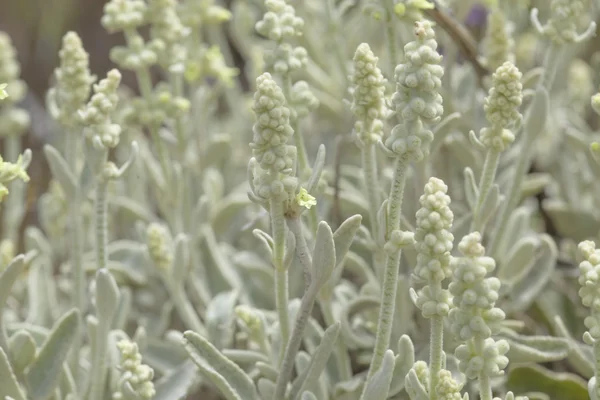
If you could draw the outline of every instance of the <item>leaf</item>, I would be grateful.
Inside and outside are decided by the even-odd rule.
[[[332,231],[328,224],[322,220],[318,225],[312,259],[313,261],[312,282],[313,282],[320,287],[328,281],[335,266],[336,260],[335,245]]]
[[[52,395],[59,380],[62,370],[62,366],[66,359],[71,346],[75,338],[79,333],[79,324],[80,316],[78,310],[72,309],[59,320],[54,326],[35,360],[31,365],[25,378],[26,383],[30,400],[46,400]]]
[[[258,400],[258,395],[252,379],[240,368],[234,363],[228,359],[203,337],[192,331],[186,331],[184,334],[184,346],[192,360],[199,368],[201,373],[205,375],[212,383],[216,385],[224,396],[229,400]]]
[[[77,192],[77,181],[69,166],[57,149],[47,143],[44,147],[44,151],[53,177],[58,182],[65,193],[68,199],[74,199]]]
[[[235,320],[235,316],[234,309],[238,300],[238,293],[235,289],[227,292],[222,292],[216,295],[207,306],[205,318],[205,324],[209,340],[217,349],[228,348],[231,344],[233,339]]]
[[[585,381],[576,375],[568,373],[557,373],[535,364],[524,366],[519,366],[511,369],[509,373],[506,385],[507,389],[516,393],[537,392],[541,392],[546,394],[553,399],[588,400],[588,396],[587,385]]]
[[[544,288],[551,277],[551,275],[555,268],[558,255],[558,249],[553,239],[548,234],[540,234],[541,241],[538,252],[538,256],[534,265],[523,279],[515,284],[510,294],[511,301],[510,308],[522,310],[526,309],[535,299]]]
[[[98,316],[100,320],[108,321],[109,326],[110,326],[118,308],[120,295],[119,293],[119,289],[115,280],[111,273],[106,269],[100,269],[96,274],[96,290],[95,299]]]
[[[475,179],[474,173],[470,167],[465,167],[463,174],[464,180],[465,196],[471,210],[473,210],[478,200],[479,195],[478,186]]]
[[[268,379],[264,378],[260,378],[257,383],[258,391],[262,399],[272,399],[275,391],[275,383],[272,381]]]
[[[301,396],[301,400],[318,400],[316,396],[311,392],[307,391],[304,391]]]
[[[512,248],[505,260],[504,258],[496,276],[501,280],[503,285],[512,285],[520,280],[530,271],[532,266],[534,265],[536,248],[539,242],[538,238],[529,236],[521,238]]]
[[[561,338],[546,336],[529,336],[519,335],[508,331],[504,331],[499,335],[505,338],[510,343],[510,348],[507,357],[514,363],[531,363],[529,362],[541,363],[561,360],[567,357],[569,353],[570,347],[568,340]]]
[[[9,351],[14,369],[18,374],[22,374],[25,370],[35,359],[37,349],[35,341],[32,335],[25,330],[19,330],[9,338]]]
[[[4,351],[0,346],[0,388],[2,388],[2,396],[9,396],[15,400],[27,400],[21,389],[9,362],[8,357]]]
[[[342,263],[353,242],[355,236],[362,222],[362,216],[359,214],[355,214],[344,221],[333,234],[333,238],[335,245],[335,257],[338,266]]]
[[[366,386],[361,397],[363,399],[386,399],[388,396],[389,390],[393,375],[395,358],[393,351],[388,349],[385,353],[381,366],[375,374],[366,382]]]
[[[404,389],[406,376],[413,366],[415,361],[415,351],[413,343],[409,336],[403,334],[397,343],[398,353],[395,357],[394,370],[389,395],[391,397],[396,395]]]
[[[557,200],[549,201],[548,200],[543,202],[543,208],[553,223],[558,233],[562,236],[573,239],[578,242],[596,236],[600,230],[600,221],[593,214],[582,209],[569,209],[567,205],[562,202]]]
[[[405,383],[406,390],[409,395],[411,400],[429,400],[430,398],[424,386],[419,380],[415,370],[411,369],[406,376]]]
[[[187,235],[181,233],[176,236],[174,243],[175,252],[174,250],[173,269],[171,275],[172,280],[178,284],[183,283],[189,271],[189,239]]]
[[[155,387],[156,393],[153,400],[180,400],[184,398],[197,381],[197,369],[193,362],[188,360],[175,369],[170,371],[155,383]]]
[[[542,86],[538,86],[533,100],[525,117],[523,133],[524,131],[530,140],[532,140],[545,128],[548,114],[549,104],[549,96],[547,90]]]
[[[334,350],[341,326],[339,322],[336,323],[327,328],[320,343],[313,353],[310,362],[308,366],[293,384],[290,394],[290,399],[296,398],[296,393],[301,393],[307,390],[313,390],[322,374],[328,360],[331,354]]]

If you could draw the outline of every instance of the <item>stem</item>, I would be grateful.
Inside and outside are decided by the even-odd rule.
[[[201,335],[206,335],[206,331],[195,310],[186,294],[185,289],[182,285],[173,285],[168,281],[169,277],[165,277],[165,281],[169,282],[167,285],[172,299],[179,315],[186,327],[188,329],[192,330]]]
[[[110,328],[110,321],[104,321],[100,320],[98,321],[93,359],[91,370],[91,378],[92,380],[90,390],[89,400],[104,400],[104,392],[106,380],[108,347],[108,336]]]
[[[4,220],[2,230],[4,240],[9,240],[18,247],[19,235],[19,230],[22,220],[24,205],[25,183],[18,180],[15,180],[9,183],[10,196],[6,196],[3,217]],[[6,137],[5,144],[5,153],[4,157],[7,161],[16,162],[21,152],[21,136],[12,134]]]
[[[284,399],[285,391],[292,374],[296,355],[300,347],[306,326],[314,305],[319,288],[317,284],[312,284],[309,289],[302,298],[301,304],[290,340],[286,347],[285,354],[281,367],[281,371],[278,376],[274,393],[273,400],[280,400]]]
[[[288,275],[284,265],[285,241],[285,221],[282,200],[270,199],[270,210],[272,229],[272,234],[274,243],[273,254],[273,261],[275,273],[276,306],[279,320],[281,339],[281,349],[285,348],[289,339],[288,291]],[[280,354],[280,361],[282,360],[283,354],[283,350]]]
[[[306,239],[302,231],[302,224],[300,218],[286,218],[288,228],[294,234],[296,241],[296,254],[303,268],[305,287],[305,293],[309,289],[311,282],[312,257],[306,241]]]
[[[108,204],[107,203],[107,189],[108,181],[103,178],[100,178],[97,184],[95,203],[96,216],[95,214],[96,228],[95,236],[96,254],[96,264],[97,270],[107,267],[108,261],[108,256],[107,252],[108,240],[107,215]]]
[[[383,283],[381,304],[378,321],[376,338],[374,352],[367,378],[368,381],[381,365],[385,351],[389,348],[392,324],[395,307],[399,266],[401,251],[393,251],[388,254]],[[406,179],[406,175],[409,164],[409,159],[408,155],[404,154],[396,159],[396,168],[392,185],[388,207],[388,220],[387,239],[391,236],[392,232],[400,228],[400,223],[401,209]]]
[[[481,212],[481,208],[485,200],[494,181],[500,157],[500,151],[491,148],[487,153],[479,185],[479,192],[477,204],[474,211],[470,232],[479,231],[483,236],[483,225]]]
[[[394,2],[389,0],[383,0],[384,5],[386,12],[386,21],[387,41],[390,66],[390,77],[394,77],[396,65],[398,60],[397,53],[396,35],[396,31],[393,19],[394,13]]]
[[[430,325],[430,383],[429,392],[431,400],[437,400],[438,396],[437,395],[436,388],[438,383],[439,373],[442,367],[443,351],[443,317],[439,316],[435,316],[431,318]],[[441,290],[441,284],[437,283],[440,288]]]
[[[339,374],[338,381],[343,382],[351,379],[352,375],[351,362],[348,352],[344,345],[343,341],[337,340],[335,346],[334,355],[337,368]],[[324,320],[326,326],[330,326],[336,322],[336,320],[333,314],[332,303],[330,299],[324,299],[319,301]]]
[[[478,379],[480,396],[480,400],[492,400],[493,398],[491,386],[490,377],[483,372],[479,374]],[[477,337],[473,339],[477,354],[483,354],[484,341],[481,337]]]
[[[497,248],[508,224],[509,217],[516,207],[520,198],[520,191],[522,183],[531,164],[533,156],[533,145],[536,139],[527,131],[523,131],[524,138],[522,139],[523,145],[517,163],[510,188],[506,200],[503,204],[498,217],[499,224],[495,232],[494,237],[489,247],[489,253],[491,257],[496,257]],[[552,43],[547,51],[544,63],[544,73],[540,81],[540,86],[544,86],[549,94],[550,92],[556,72],[557,64],[556,60],[561,56],[564,48]],[[531,105],[527,110],[531,113]]]

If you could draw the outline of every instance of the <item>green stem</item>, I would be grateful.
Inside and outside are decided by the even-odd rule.
[[[272,235],[274,243],[273,254],[273,261],[275,272],[276,306],[279,320],[281,339],[281,349],[284,349],[289,339],[288,291],[288,274],[284,264],[285,242],[286,235],[285,228],[285,220],[282,200],[270,199],[270,210],[272,229]],[[280,362],[283,356],[283,351],[280,351]]]
[[[480,396],[480,400],[493,400],[493,395],[492,393],[490,377],[482,371],[478,377],[479,388]],[[483,354],[484,345],[484,341],[481,337],[477,337],[473,339],[477,354]]]
[[[176,309],[186,328],[192,330],[201,335],[206,335],[206,330],[194,308],[186,294],[185,289],[183,285],[173,285],[172,283],[168,282],[169,278],[165,276],[165,280]]]
[[[10,193],[4,201],[3,225],[2,230],[4,240],[10,240],[16,246],[18,246],[19,235],[19,231],[22,220],[24,208],[25,183],[18,180],[14,180],[8,184]],[[21,152],[21,136],[12,134],[5,138],[5,152],[4,156],[5,160],[12,162],[16,162]]]
[[[499,224],[495,231],[493,239],[489,247],[489,253],[491,257],[496,257],[497,248],[504,234],[508,224],[509,217],[517,206],[520,199],[520,192],[523,181],[532,162],[533,156],[533,146],[535,142],[535,135],[523,130],[522,148],[519,155],[507,197],[499,213],[498,218]],[[556,44],[552,43],[547,51],[544,63],[544,73],[540,81],[540,86],[543,87],[550,93],[555,77],[557,65],[557,61],[564,49]],[[531,113],[531,105],[527,111]]]
[[[274,393],[273,400],[280,400],[284,399],[285,391],[288,383],[292,375],[296,355],[300,347],[306,326],[314,305],[319,288],[316,283],[310,286],[308,290],[302,298],[300,307],[298,314],[290,340],[286,347],[284,357],[281,366],[281,370],[278,376]]]
[[[387,39],[388,51],[390,66],[390,70],[389,75],[392,79],[394,76],[398,58],[397,53],[396,33],[396,29],[393,18],[394,14],[394,2],[390,0],[383,0],[384,5],[386,12],[386,21]]]
[[[312,257],[302,230],[302,224],[300,218],[290,217],[292,218],[286,218],[287,226],[294,235],[296,242],[296,247],[295,251],[299,261],[303,268],[304,279],[305,283],[305,291],[307,291],[311,283],[311,279]]]
[[[430,381],[429,394],[431,400],[437,400],[438,396],[437,397],[436,387],[438,383],[439,373],[442,368],[443,352],[443,317],[439,316],[433,316],[430,321]],[[438,284],[441,290],[441,284]]]
[[[474,212],[470,232],[480,232],[483,236],[483,225],[481,212],[481,208],[491,188],[494,181],[500,157],[500,151],[493,149],[491,149],[487,152],[481,177],[480,179],[478,200]]]
[[[104,400],[104,395],[106,383],[108,352],[108,337],[110,329],[110,321],[99,320],[97,326],[96,338],[93,355],[93,359],[90,376],[92,380],[90,390],[89,400]]]
[[[367,380],[371,378],[376,371],[380,368],[385,352],[389,347],[396,297],[399,266],[401,251],[393,251],[388,253],[382,290],[382,297],[378,321],[376,338],[374,352],[367,378]],[[406,176],[409,164],[409,156],[405,154],[397,158],[396,165],[388,206],[388,216],[387,239],[389,239],[393,231],[398,230],[400,226],[401,209],[406,181]]]
[[[108,266],[108,256],[107,252],[108,240],[107,213],[108,209],[107,196],[107,191],[108,181],[103,178],[100,178],[97,184],[95,202],[95,225],[96,223],[95,236],[96,264],[97,271]]]

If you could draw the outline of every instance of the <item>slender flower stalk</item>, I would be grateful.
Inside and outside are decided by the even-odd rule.
[[[398,65],[395,72],[396,90],[393,100],[396,111],[404,122],[394,128],[391,135],[381,147],[388,156],[397,160],[387,207],[386,243],[384,247],[387,257],[381,294],[381,301],[374,353],[367,379],[371,378],[380,367],[385,353],[389,348],[392,323],[395,307],[400,257],[402,247],[413,243],[413,234],[400,231],[401,210],[408,168],[411,161],[422,161],[429,153],[430,145],[433,139],[433,133],[425,127],[425,123],[431,124],[437,122],[443,113],[442,98],[438,92],[443,74],[443,69],[440,64],[442,57],[436,50],[437,44],[431,22],[427,21],[415,22],[414,33],[417,39],[404,47],[404,63]]]

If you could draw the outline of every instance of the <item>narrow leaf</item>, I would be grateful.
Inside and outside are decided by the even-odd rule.
[[[312,278],[314,283],[321,286],[328,280],[335,266],[336,258],[334,238],[330,226],[325,222],[323,221],[318,224],[317,232],[313,254],[313,265]]]
[[[184,334],[184,346],[193,361],[199,368],[201,373],[205,375],[212,383],[216,385],[225,397],[229,400],[258,400],[257,391],[251,378],[240,368],[234,363],[228,359],[203,337],[192,331],[186,331]]]
[[[72,309],[59,320],[54,326],[48,338],[47,338],[35,360],[30,367],[25,379],[28,390],[28,397],[32,400],[46,400],[52,395],[59,381],[63,363],[66,359],[71,346],[75,338],[79,333],[79,313],[76,309]]]
[[[335,258],[338,266],[342,263],[346,255],[349,250],[362,221],[362,217],[359,213],[350,217],[343,222],[333,234],[333,238],[335,245]]]
[[[179,400],[185,397],[197,381],[197,369],[193,362],[188,360],[175,369],[170,371],[159,380],[155,385],[156,394],[153,400]]]
[[[15,400],[26,400],[25,396],[22,391],[12,369],[7,355],[1,347],[0,350],[0,388],[2,388],[2,396],[9,396]]]
[[[77,190],[77,181],[73,173],[70,169],[67,163],[60,153],[51,145],[48,144],[44,146],[44,150],[52,175],[60,185],[65,193],[68,199],[72,199],[75,197]]]
[[[389,390],[393,375],[394,369],[394,354],[390,349],[385,352],[381,366],[378,371],[374,374],[370,380],[366,382],[366,387],[363,393],[362,399],[370,400],[371,399],[386,399],[388,396]]]

